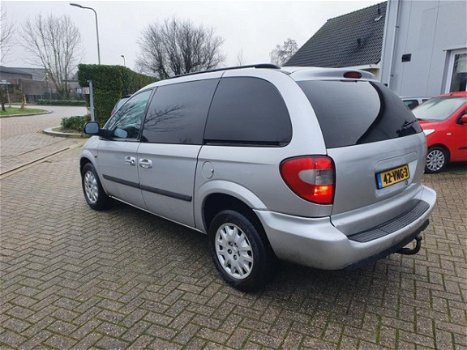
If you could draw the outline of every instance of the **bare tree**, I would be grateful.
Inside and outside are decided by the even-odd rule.
[[[13,37],[14,30],[14,26],[12,23],[8,23],[6,10],[2,6],[0,17],[0,62],[3,62],[9,51],[10,50],[11,40]]]
[[[33,21],[29,20],[24,24],[21,34],[23,40],[22,44],[31,55],[31,63],[41,66],[46,70],[48,78],[54,85],[59,95],[63,97],[69,97],[68,81],[76,67],[81,39],[78,27],[73,24],[69,16],[54,17],[52,14],[46,17],[39,15]]]
[[[14,24],[8,23],[7,18],[6,10],[2,6],[0,16],[0,62],[4,62],[7,55],[10,49],[11,40],[13,36],[14,30]],[[0,96],[1,110],[6,112],[5,104],[8,100],[7,95],[8,97],[8,84],[2,84],[0,87]]]
[[[273,49],[270,53],[271,62],[277,65],[281,66],[285,64],[296,52],[298,50],[298,46],[295,40],[289,38],[281,45],[276,45],[275,49]]]
[[[243,53],[243,49],[241,49],[237,55],[236,64],[239,66],[241,66],[245,64],[245,61]]]
[[[167,19],[161,24],[151,24],[144,30],[139,41],[140,53],[136,63],[142,72],[151,73],[162,79],[172,76],[214,68],[220,64],[224,59],[220,51],[220,47],[224,41],[221,37],[214,35],[213,29],[195,25],[189,21],[182,21],[174,18],[172,19]]]

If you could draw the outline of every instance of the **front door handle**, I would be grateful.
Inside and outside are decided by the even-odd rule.
[[[131,156],[125,156],[125,162],[133,166],[137,165],[136,164],[136,158]]]
[[[147,169],[152,168],[152,161],[148,159],[140,159],[139,161],[139,165],[142,169],[143,168]]]

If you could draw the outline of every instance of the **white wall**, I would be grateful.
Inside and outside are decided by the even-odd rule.
[[[386,20],[385,37],[382,56],[382,82],[387,84],[392,89],[401,96],[434,96],[443,92],[447,62],[447,57],[449,50],[467,47],[467,1],[432,0],[428,1],[410,0],[389,0],[389,9]],[[411,62],[401,62],[402,54],[411,54]]]

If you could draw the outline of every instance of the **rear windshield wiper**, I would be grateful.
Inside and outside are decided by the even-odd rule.
[[[416,118],[415,120],[409,121],[404,121],[404,122],[400,129],[399,129],[395,132],[397,133],[399,137],[406,136],[411,134],[416,130],[412,128],[412,125],[418,121]]]
[[[415,119],[411,121],[404,121],[403,126],[402,124],[401,130],[407,129],[409,127],[415,123],[419,121],[416,119]]]

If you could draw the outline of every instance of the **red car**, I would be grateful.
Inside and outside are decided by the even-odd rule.
[[[453,92],[436,97],[429,100],[417,107],[412,111],[418,119],[427,139],[427,151],[425,171],[429,173],[436,173],[442,171],[449,162],[467,161],[467,92]]]

